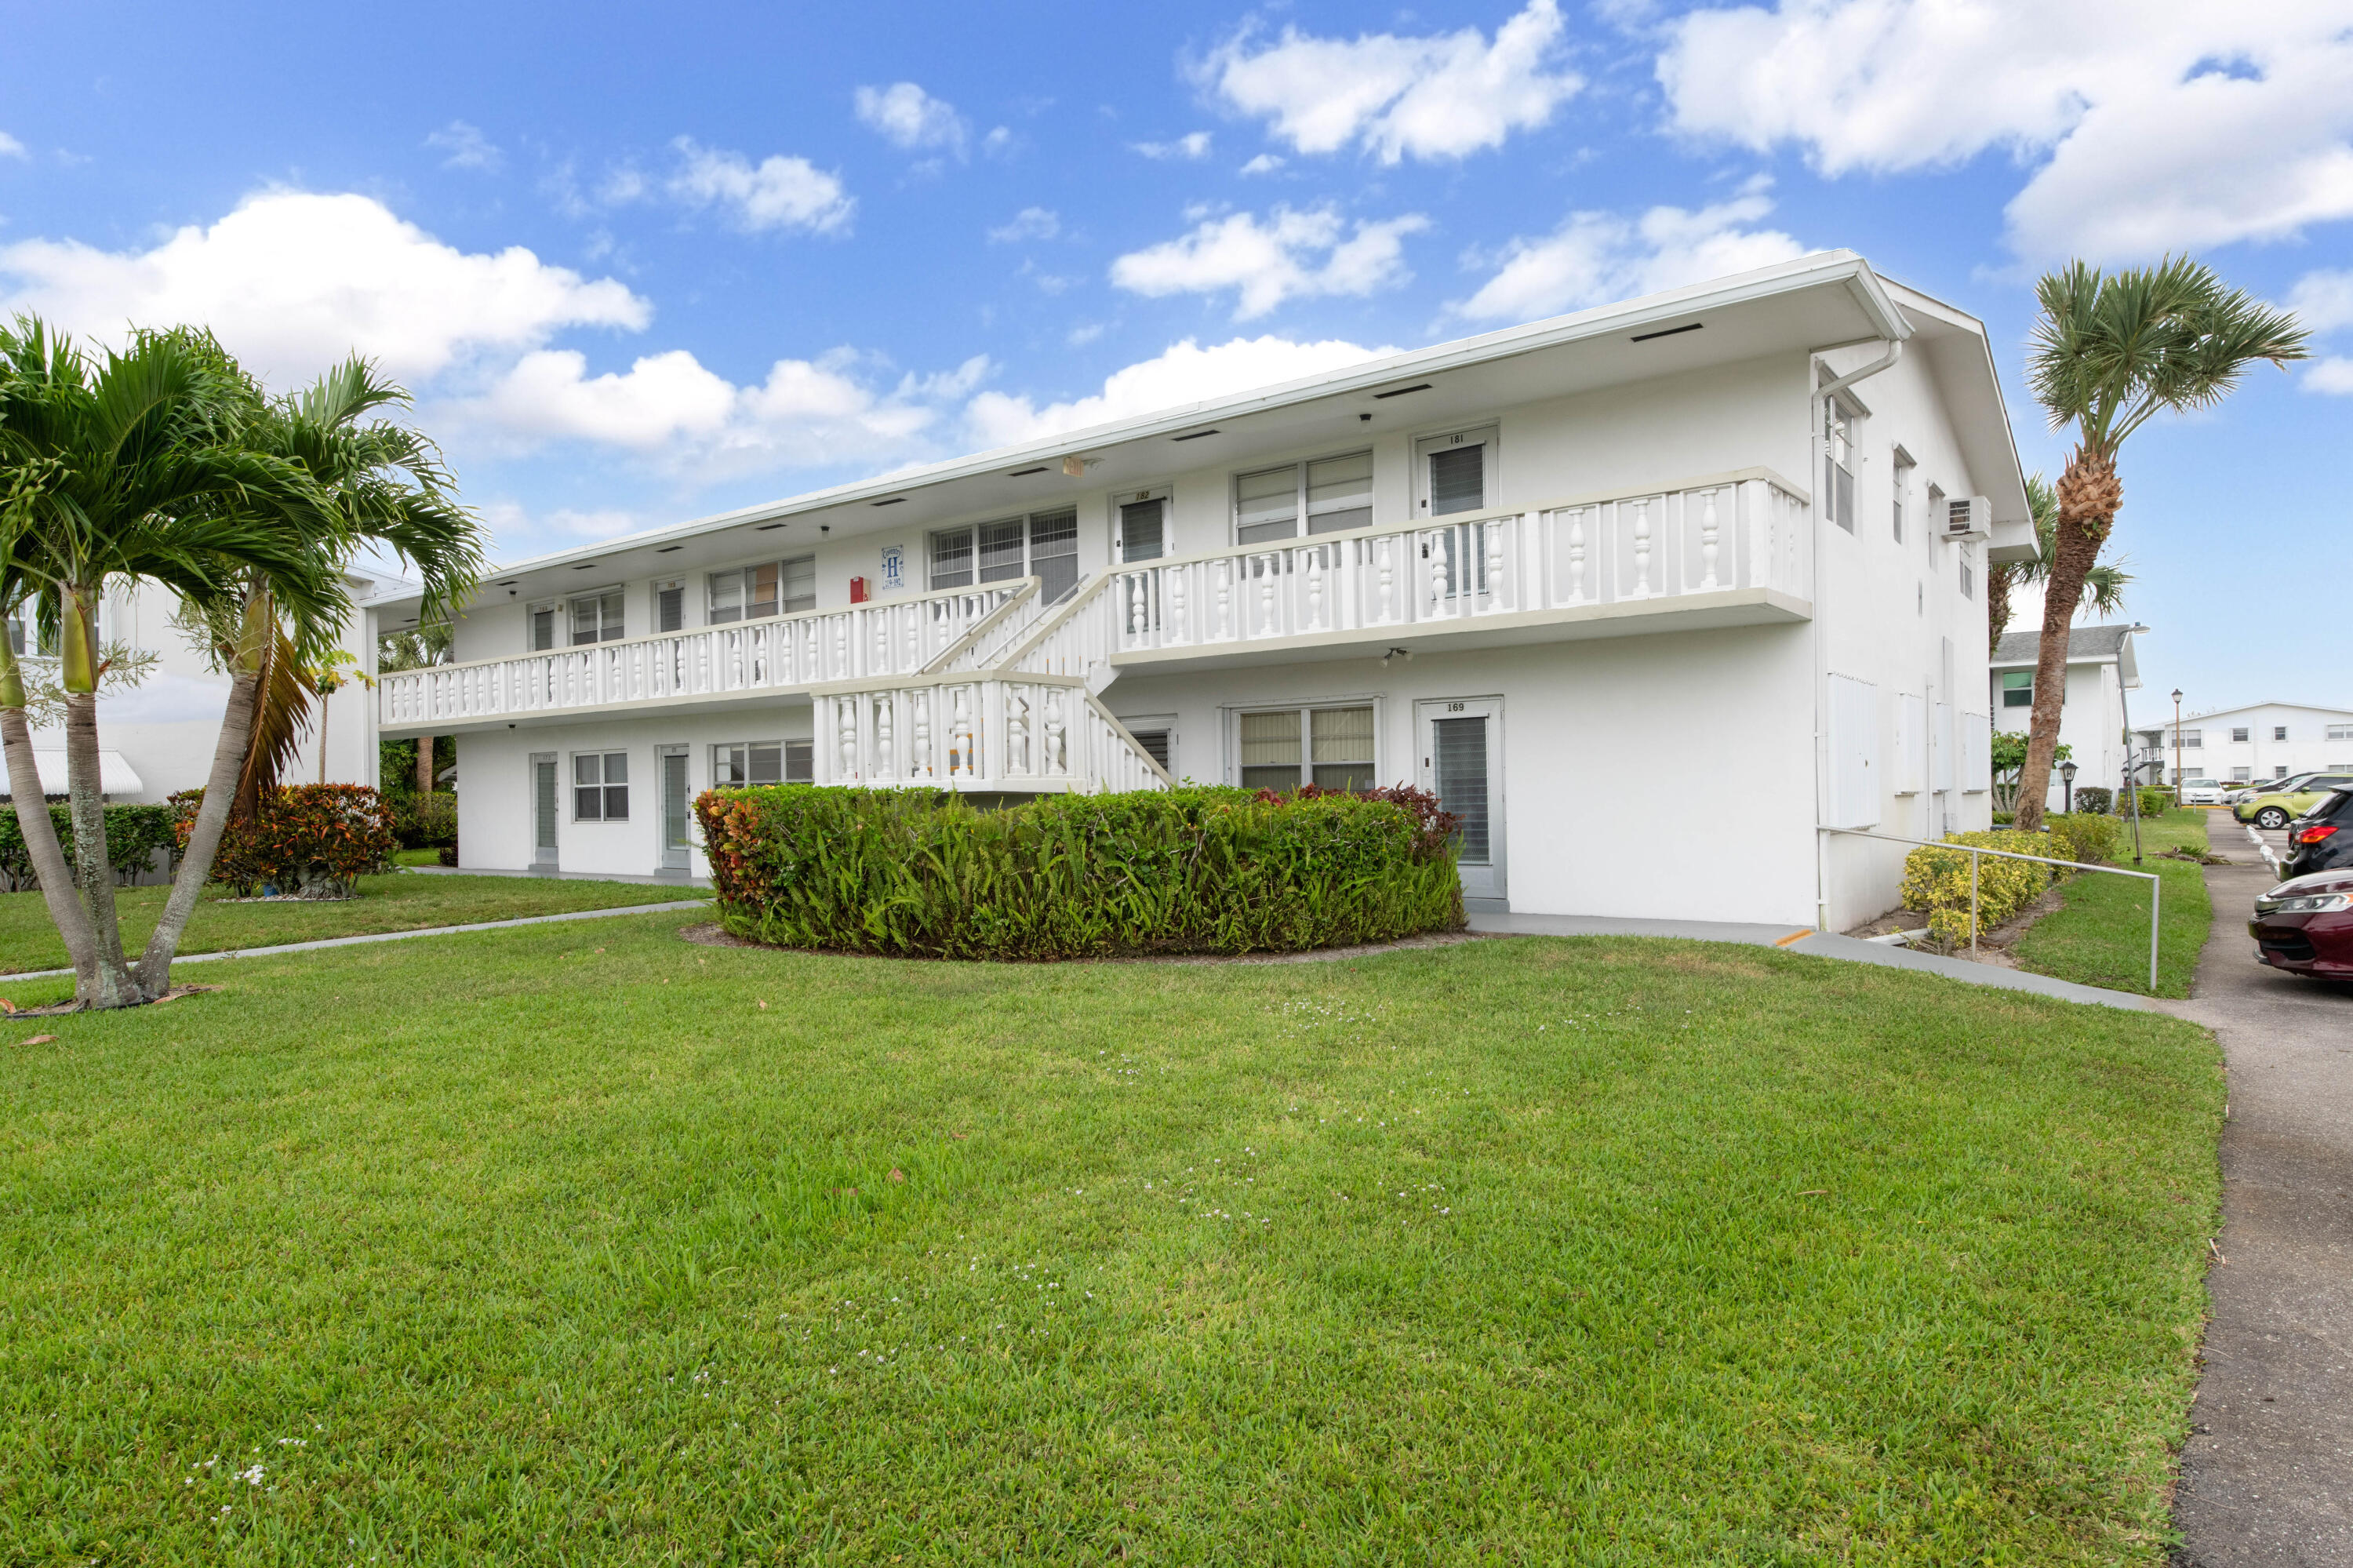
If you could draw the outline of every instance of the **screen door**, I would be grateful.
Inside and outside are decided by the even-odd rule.
[[[1417,705],[1421,785],[1437,795],[1443,809],[1458,817],[1458,866],[1465,897],[1474,899],[1505,897],[1500,698],[1424,701]]]
[[[557,828],[559,800],[558,759],[554,754],[536,754],[532,757],[534,838],[533,864],[552,867],[557,863]]]
[[[660,784],[661,870],[689,870],[690,792],[687,746],[659,747],[657,753]]]

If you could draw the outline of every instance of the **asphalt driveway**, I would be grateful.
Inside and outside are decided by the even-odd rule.
[[[2176,1503],[2176,1520],[2188,1542],[2179,1563],[2198,1568],[2353,1568],[2353,986],[2315,984],[2258,964],[2244,927],[2254,897],[2275,880],[2244,832],[2223,810],[2209,825],[2212,847],[2235,863],[2206,870],[2216,917],[2189,1001],[2159,1005],[2215,1030],[2225,1052],[2230,1094],[2221,1153],[2225,1186],[2221,1255],[2209,1273],[2212,1309]]]

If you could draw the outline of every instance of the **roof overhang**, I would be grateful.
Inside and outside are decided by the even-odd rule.
[[[932,525],[1055,506],[1083,493],[1143,488],[1202,467],[1246,465],[1252,458],[1489,413],[1500,408],[1725,364],[1873,340],[1904,340],[1923,330],[1954,338],[1975,323],[1906,290],[1897,297],[1856,253],[1837,249],[1695,286],[1511,328],[1226,397],[1209,399],[514,563],[486,576],[485,592],[528,600],[586,587],[740,561],[759,549],[806,549],[819,540],[916,533]],[[1993,408],[1972,411],[1968,440],[1978,445],[2008,438],[1997,382],[1972,379],[1974,361],[1957,345],[1947,375]],[[369,601],[390,630],[416,613],[414,588],[384,592]],[[2023,480],[1993,487],[1996,518],[2023,514]],[[2015,477],[2017,459],[1971,449],[1971,467]],[[1978,357],[1991,366],[1978,330]]]

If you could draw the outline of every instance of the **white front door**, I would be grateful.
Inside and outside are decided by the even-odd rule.
[[[682,871],[690,869],[690,824],[689,748],[683,745],[657,747],[660,789],[661,869]]]
[[[1459,869],[1465,898],[1506,898],[1501,701],[1498,697],[1424,701],[1416,704],[1420,786],[1437,795],[1443,809],[1458,817]]]

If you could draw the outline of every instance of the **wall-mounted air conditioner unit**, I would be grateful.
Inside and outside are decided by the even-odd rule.
[[[1947,512],[1942,536],[1952,541],[1987,539],[1990,531],[1990,503],[1987,498],[1980,496],[1948,498]]]

